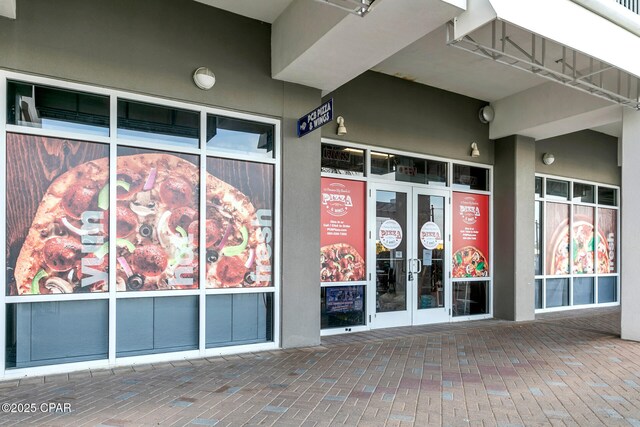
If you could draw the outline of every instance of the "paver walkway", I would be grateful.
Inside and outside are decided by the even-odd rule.
[[[619,308],[603,308],[542,315],[535,322],[517,323],[494,320],[386,330],[324,338],[320,347],[259,353],[230,357],[177,362],[170,364],[146,365],[0,383],[0,402],[23,403],[59,402],[70,403],[72,411],[67,413],[0,414],[0,425],[34,424],[63,426],[194,425],[357,426],[444,425],[448,426],[619,425],[640,426],[640,343],[619,340]]]

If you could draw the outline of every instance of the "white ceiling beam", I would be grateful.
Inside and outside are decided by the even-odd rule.
[[[0,0],[0,16],[2,16],[13,19],[16,19],[16,0]]]
[[[272,78],[322,89],[326,93],[336,89],[442,25],[463,11],[466,6],[466,0],[376,0],[368,14],[362,18],[314,0],[295,0],[274,23],[272,29]]]
[[[549,82],[501,99],[492,103],[496,115],[490,126],[490,139],[496,139],[512,135],[523,135],[539,140],[592,128],[620,122],[622,118],[622,106],[613,103],[553,82]]]

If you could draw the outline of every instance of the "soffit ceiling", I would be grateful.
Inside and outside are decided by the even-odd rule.
[[[286,9],[293,0],[194,0],[201,3],[238,14],[269,23],[273,23],[278,16]]]
[[[498,63],[447,45],[446,26],[442,26],[376,65],[372,70],[400,78],[435,87],[474,98],[492,102],[547,82],[544,78]],[[201,3],[272,24],[282,12],[291,4],[294,0],[194,0]],[[594,129],[614,136],[619,136],[619,125]]]

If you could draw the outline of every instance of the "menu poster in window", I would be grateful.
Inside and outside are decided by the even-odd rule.
[[[206,218],[206,288],[219,288],[242,287],[246,288],[274,286],[273,255],[275,246],[274,223],[274,164],[208,157],[206,167],[207,171]]]
[[[565,275],[569,274],[569,222],[570,206],[566,204],[556,203],[546,203],[546,223],[545,227],[546,241],[546,273],[549,275]]]
[[[107,242],[108,238],[109,194],[108,182],[109,170],[109,145],[70,140],[8,133],[6,143],[6,182],[7,186],[6,203],[6,238],[7,270],[6,275],[7,295],[27,295],[96,292],[104,292],[108,290]]]
[[[489,196],[465,193],[453,192],[452,222],[453,226],[452,249],[452,278],[485,277],[489,276]]]
[[[598,208],[598,241],[597,245],[598,267],[597,273],[602,274],[616,273],[617,251],[617,210],[604,208]]]
[[[360,181],[343,180],[323,177],[321,181],[321,282],[336,282],[361,281],[365,280],[365,183]]]

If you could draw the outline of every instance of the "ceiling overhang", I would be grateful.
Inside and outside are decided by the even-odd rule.
[[[465,10],[466,0],[376,0],[364,18],[312,0],[295,0],[275,22],[272,28],[272,78],[318,88],[327,93],[341,86],[442,25]]]
[[[2,16],[7,17],[12,19],[16,19],[16,0],[0,0],[0,16]]]
[[[634,52],[640,52],[640,37],[617,24],[569,0],[538,0],[534,1],[492,0],[469,0],[468,10],[455,19],[448,32],[448,43],[453,46],[566,85],[631,108],[640,109],[640,61]],[[572,25],[569,32],[565,23],[568,16],[580,25]]]

